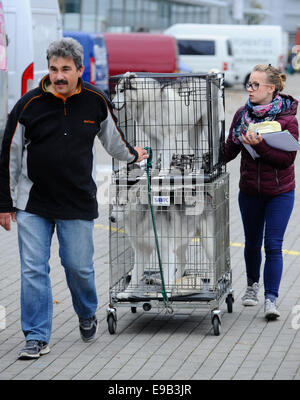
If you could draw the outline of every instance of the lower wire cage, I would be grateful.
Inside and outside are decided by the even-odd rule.
[[[198,74],[172,74],[132,73],[128,73],[110,78],[110,95],[119,126],[122,130],[127,141],[134,146],[151,147],[153,151],[153,167],[162,173],[180,165],[189,164],[189,168],[195,171],[204,170],[206,182],[213,181],[216,177],[225,172],[225,160],[224,153],[225,131],[224,90],[224,76],[220,73]],[[114,160],[113,171],[119,170],[119,162]]]
[[[171,312],[176,308],[191,308],[210,309],[214,334],[220,334],[221,316],[220,305],[226,300],[228,312],[232,312],[233,296],[230,262],[229,225],[229,174],[225,173],[209,184],[199,177],[187,176],[183,185],[179,179],[169,179],[164,182],[164,178],[160,176],[151,177],[150,200],[146,174],[141,175],[136,183],[129,185],[126,181],[114,176],[111,186],[110,227],[109,247],[110,265],[110,304],[107,310],[108,329],[110,333],[115,333],[117,320],[117,307],[130,307],[133,313],[139,308],[148,311],[154,307]]]

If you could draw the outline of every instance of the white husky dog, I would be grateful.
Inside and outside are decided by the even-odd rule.
[[[192,239],[202,234],[201,243],[208,259],[213,261],[213,245],[214,229],[212,208],[208,201],[208,196],[200,192],[194,197],[185,196],[182,204],[175,204],[173,197],[168,207],[153,206],[157,231],[164,281],[167,292],[171,292],[176,282],[183,276],[187,261],[187,251]],[[150,261],[157,251],[151,213],[147,198],[147,186],[139,181],[127,191],[127,187],[119,187],[118,199],[113,207],[111,217],[112,222],[120,222],[124,225],[127,236],[134,251],[134,266],[131,272],[131,282],[125,291],[118,294],[118,299],[126,299],[135,295],[135,291],[141,287],[141,282],[144,275],[145,266],[151,268]],[[154,262],[157,270],[158,261]]]
[[[199,80],[197,88],[193,82],[169,83],[163,85],[153,78],[147,77],[139,77],[135,74],[129,72],[124,75],[116,86],[116,94],[113,100],[115,109],[120,110],[124,107],[128,118],[135,121],[138,132],[142,132],[144,136],[135,140],[142,144],[147,139],[147,144],[153,149],[153,156],[154,166],[165,171],[169,170],[173,154],[178,154],[189,155],[193,154],[202,147],[201,141],[207,140],[206,127],[207,129],[207,115],[206,102],[200,99],[199,95],[195,98],[197,91],[204,90],[198,86],[203,84]]]

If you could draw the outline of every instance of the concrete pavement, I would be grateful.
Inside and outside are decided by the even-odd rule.
[[[99,297],[99,307],[97,314],[100,322],[99,335],[96,341],[90,344],[83,343],[79,337],[77,317],[74,313],[63,270],[59,261],[56,237],[53,242],[51,260],[51,276],[54,300],[53,332],[50,345],[51,353],[35,361],[21,361],[16,359],[17,352],[24,342],[19,321],[20,315],[19,298],[20,292],[19,265],[15,224],[11,232],[0,231],[0,304],[6,310],[6,327],[0,331],[0,379],[36,380],[47,379],[149,380],[256,379],[300,379],[300,294],[300,226],[298,217],[300,209],[300,198],[297,194],[294,211],[288,227],[284,243],[284,272],[280,291],[279,306],[281,316],[278,321],[266,322],[263,317],[263,290],[260,291],[260,304],[251,308],[242,307],[240,298],[245,288],[245,277],[243,257],[243,236],[237,201],[238,160],[229,164],[230,180],[231,263],[233,274],[233,287],[235,291],[235,301],[232,314],[228,314],[224,303],[220,337],[213,335],[209,312],[203,312],[192,309],[171,315],[153,312],[138,312],[134,314],[127,308],[118,308],[118,326],[116,335],[109,335],[106,320],[106,307],[108,303],[108,246],[107,211],[103,209],[95,227],[95,242],[96,246],[95,261],[96,280]],[[300,176],[300,157],[296,163],[297,175]]]

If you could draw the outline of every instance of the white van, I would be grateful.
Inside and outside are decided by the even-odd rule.
[[[62,36],[62,32],[61,17],[57,0],[2,0],[4,9],[8,40],[8,73],[9,79],[8,83],[9,99],[8,109],[10,111],[18,99],[29,90],[38,85],[40,80],[48,71],[48,67],[46,57],[46,50],[49,44]]]
[[[224,73],[225,83],[231,86],[235,84],[238,78],[234,72],[234,62],[230,40],[226,37],[216,35],[211,33],[207,34],[206,33],[200,34],[196,32],[172,31],[168,29],[164,33],[175,37],[178,43],[179,57],[179,61],[190,67],[191,71],[197,73],[206,73],[211,70],[217,70]]]
[[[5,127],[7,118],[8,110],[8,83],[7,60],[6,37],[4,14],[2,4],[0,0],[0,97],[1,101],[0,102],[0,154],[1,152],[1,146]]]
[[[215,24],[175,24],[167,29],[166,33],[175,35],[190,34],[196,35],[203,34],[207,35],[211,34],[225,36],[231,40],[233,50],[235,71],[238,78],[238,83],[246,84],[253,67],[257,64],[271,64],[280,70],[284,70],[287,61],[288,49],[287,36],[281,26],[269,25],[237,25]]]

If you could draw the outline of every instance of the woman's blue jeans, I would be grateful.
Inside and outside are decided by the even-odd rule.
[[[264,238],[265,263],[263,276],[265,292],[265,296],[273,299],[277,298],[283,269],[282,246],[284,235],[294,204],[294,190],[275,196],[257,195],[259,196],[250,196],[240,191],[239,196],[239,204],[244,228],[245,238],[245,248],[244,253],[248,285],[251,286],[255,282],[259,283],[260,275],[260,269],[262,258],[261,248]]]
[[[75,311],[79,317],[88,318],[95,314],[97,306],[97,296],[95,287],[93,257],[94,252],[93,239],[93,233],[94,221],[47,219],[37,215],[18,210],[17,217],[19,248],[21,263],[21,324],[26,340],[39,340],[49,343],[52,327],[53,302],[51,284],[49,275],[50,269],[49,263],[51,242],[55,227],[56,227],[59,244],[59,255],[65,271],[67,283],[70,290]]]

